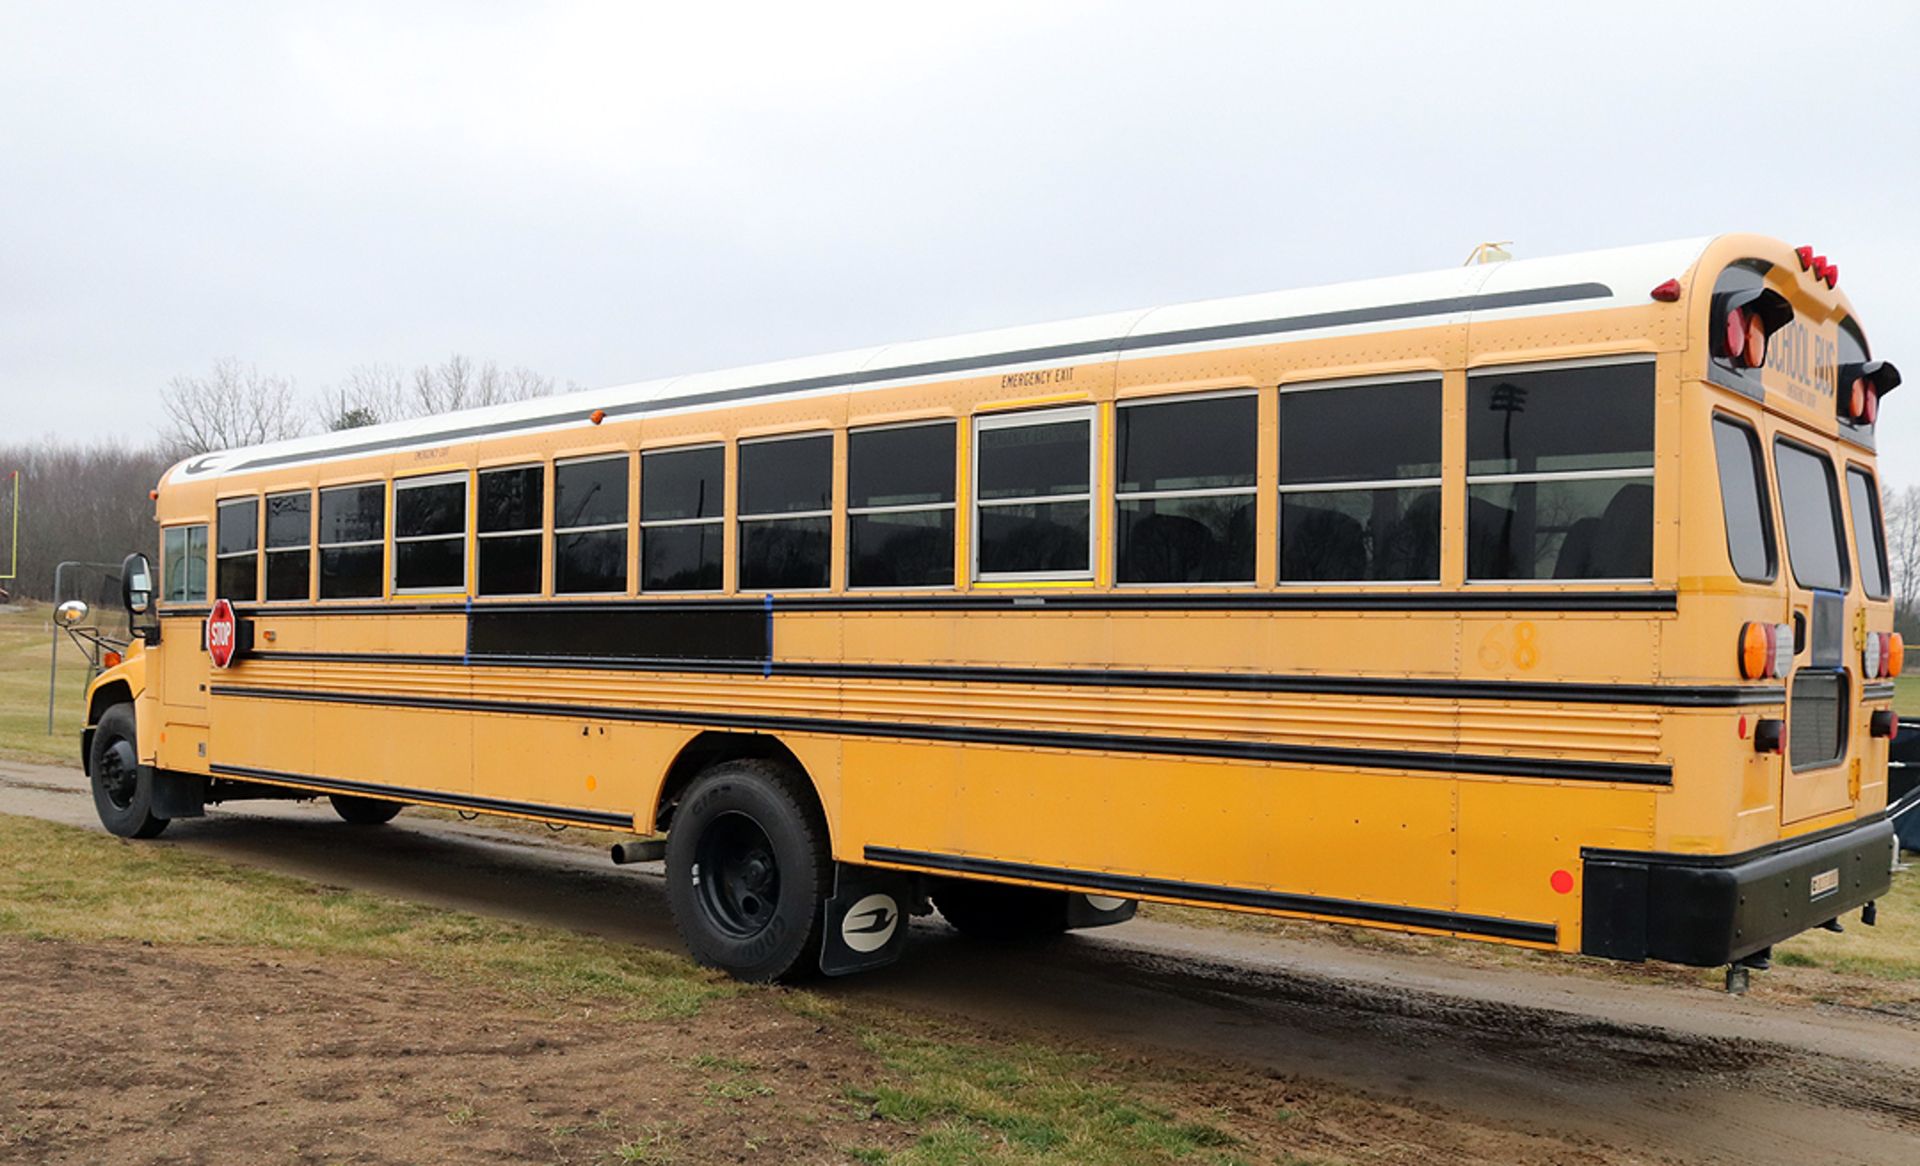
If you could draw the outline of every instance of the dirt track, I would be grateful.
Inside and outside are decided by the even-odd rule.
[[[1512,1128],[1577,1137],[1628,1161],[1911,1162],[1920,1143],[1920,1023],[1865,1012],[1777,1004],[1688,989],[1616,984],[1509,969],[1463,968],[1440,960],[1144,921],[1063,941],[1039,953],[966,944],[936,921],[919,924],[903,964],[880,974],[839,982],[829,990],[1011,1027],[1050,1030],[1131,1054],[1174,1051],[1244,1068],[1322,1080]],[[325,882],[664,947],[676,947],[658,868],[616,868],[585,848],[476,826],[403,817],[393,830],[343,831],[324,807],[271,803],[216,811],[206,820],[177,823],[161,841]],[[96,822],[79,774],[59,768],[0,762],[0,810],[92,827]]]

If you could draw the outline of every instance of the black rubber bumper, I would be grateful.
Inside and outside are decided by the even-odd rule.
[[[1699,967],[1728,964],[1859,907],[1885,893],[1891,885],[1893,825],[1883,817],[1734,855],[1710,856],[1591,849],[1584,852],[1583,950],[1587,954],[1631,961],[1652,959]]]

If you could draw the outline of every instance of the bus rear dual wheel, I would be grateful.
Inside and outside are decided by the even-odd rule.
[[[680,803],[668,835],[666,861],[670,905],[677,929],[696,960],[750,982],[800,979],[816,970],[826,898],[832,893],[833,869],[826,827],[812,801],[805,778],[788,766],[764,759],[721,763],[697,778]],[[942,880],[933,894],[935,904],[958,930],[971,937],[1000,941],[1032,941],[1062,934],[1067,926],[1067,893],[976,881]]]
[[[824,901],[831,892],[832,866],[825,825],[811,805],[804,778],[790,767],[769,760],[745,759],[717,764],[693,781],[675,813],[667,839],[666,864],[670,906],[677,930],[696,960],[749,982],[800,979],[817,969]]]

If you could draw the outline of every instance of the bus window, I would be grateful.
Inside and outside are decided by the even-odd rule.
[[[641,461],[642,591],[716,591],[722,588],[724,449],[717,445],[642,453]]]
[[[955,423],[945,421],[854,430],[849,433],[848,468],[848,586],[853,587],[915,587],[952,585],[954,574],[955,507]]]
[[[1654,365],[1649,361],[1535,370],[1487,370],[1470,376],[1468,399],[1468,576],[1469,580],[1649,579],[1652,572]]]
[[[1253,582],[1254,553],[1258,400],[1250,393],[1194,399],[1124,403],[1116,410],[1117,578],[1120,583]]]
[[[623,454],[556,463],[554,469],[554,591],[558,593],[623,593],[627,588],[628,455]]]
[[[744,590],[823,589],[830,586],[833,454],[833,438],[828,433],[740,442],[738,468],[738,586]]]
[[[1840,504],[1832,464],[1825,456],[1782,439],[1776,442],[1776,475],[1790,565],[1795,579],[1802,587],[1841,591],[1848,587],[1849,579],[1841,526]]]
[[[542,588],[542,549],[544,541],[544,466],[534,465],[482,470],[479,475],[476,521],[477,557],[476,593],[483,596],[538,595]]]
[[[215,596],[248,603],[256,600],[259,578],[258,546],[259,540],[259,499],[252,497],[219,502],[217,509]]]
[[[1393,384],[1283,387],[1279,401],[1280,481],[1280,578],[1282,582],[1439,581],[1442,383],[1435,379]]]
[[[464,472],[394,482],[394,587],[396,592],[443,592],[466,590],[466,516],[468,477]]]
[[[265,598],[270,601],[309,599],[312,526],[312,498],[309,491],[267,495],[265,523]]]
[[[1092,574],[1092,552],[1093,410],[1087,407],[987,416],[976,419],[975,464],[975,571],[982,579],[1089,578]]]
[[[1859,468],[1849,467],[1847,474],[1855,546],[1864,593],[1870,599],[1887,599],[1890,593],[1884,534],[1877,486],[1870,475]]]
[[[1770,582],[1776,574],[1775,549],[1765,475],[1757,436],[1749,426],[1718,415],[1712,423],[1730,562],[1739,578],[1752,582]]]
[[[207,526],[199,525],[166,528],[163,537],[163,558],[164,596],[168,602],[200,603],[207,598]]]
[[[319,595],[320,599],[353,598],[376,598],[382,595],[382,560],[385,532],[384,483],[321,489],[319,499]]]

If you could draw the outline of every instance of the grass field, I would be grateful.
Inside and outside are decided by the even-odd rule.
[[[846,1159],[920,1166],[968,1163],[1215,1164],[1318,1161],[1293,1154],[1315,1123],[1303,1112],[1298,1127],[1273,1121],[1277,1100],[1237,1111],[1218,1106],[1218,1085],[1191,1065],[1120,1061],[1064,1046],[958,1028],[871,1005],[851,1006],[809,991],[743,986],[673,955],[542,927],[492,920],[241,868],[161,845],[133,844],[69,827],[0,814],[0,963],[10,942],[98,945],[130,944],[185,952],[231,950],[256,959],[295,954],[327,960],[343,982],[413,968],[556,1019],[586,1011],[618,1026],[639,1051],[652,1036],[727,1045],[721,1034],[771,1010],[808,1023],[824,1042],[867,1065],[865,1077],[831,1084],[836,1112],[845,1109]],[[683,1059],[687,1077],[717,1102],[743,1102],[800,1089],[794,1074],[770,1078],[746,1056],[707,1052]],[[671,1128],[654,1128],[641,1137],[622,1126],[606,1160],[656,1162],[709,1160],[698,1146],[679,1146]],[[479,1119],[479,1108],[450,1110],[449,1123]]]
[[[85,655],[63,634],[58,638],[59,669],[53,734],[48,733],[47,710],[49,673],[54,631],[51,624],[51,607],[33,604],[14,611],[0,611],[0,756],[51,763],[78,764],[78,733],[82,726],[87,663]]]

